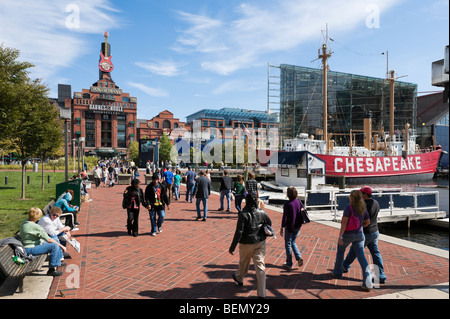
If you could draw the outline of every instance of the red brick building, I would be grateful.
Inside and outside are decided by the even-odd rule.
[[[173,113],[167,110],[161,112],[156,116],[149,120],[139,120],[137,132],[137,136],[138,140],[144,139],[148,139],[153,140],[157,138],[159,139],[163,134],[170,136],[178,137],[179,135],[184,136],[184,130],[191,131],[191,127],[185,123],[174,117]]]
[[[84,140],[85,154],[90,155],[96,155],[100,157],[105,157],[126,156],[129,143],[136,139],[137,131],[136,127],[137,119],[137,98],[130,96],[130,94],[122,91],[112,78],[111,73],[114,68],[112,62],[111,47],[107,40],[109,34],[105,31],[105,41],[101,46],[99,66],[99,80],[91,85],[89,88],[83,89],[79,92],[74,92],[72,99],[65,99],[65,108],[70,107],[72,112],[71,127],[71,139],[69,149],[69,154],[72,155],[73,151],[73,140]]]

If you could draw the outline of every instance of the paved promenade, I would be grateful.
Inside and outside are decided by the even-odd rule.
[[[113,188],[90,189],[91,202],[83,204],[79,219],[81,229],[73,234],[81,244],[81,252],[77,253],[71,246],[69,250],[73,258],[66,261],[68,265],[61,269],[65,274],[52,280],[45,275],[46,269],[35,275],[25,277],[25,293],[4,292],[0,298],[97,299],[186,299],[208,298],[214,299],[256,298],[256,281],[253,265],[242,287],[237,287],[231,277],[238,265],[238,249],[233,257],[228,252],[237,221],[237,212],[232,206],[232,213],[219,212],[219,196],[213,194],[208,203],[209,209],[207,221],[196,221],[195,205],[184,201],[185,188],[183,186],[181,201],[172,201],[171,208],[167,211],[162,233],[154,237],[150,236],[150,223],[147,210],[141,208],[140,219],[140,231],[138,237],[129,236],[126,231],[126,212],[121,207],[122,196],[125,186],[118,185]],[[365,292],[360,288],[362,275],[358,262],[342,279],[336,279],[330,275],[335,258],[339,224],[323,220],[318,216],[311,215],[312,223],[303,226],[297,242],[304,259],[304,265],[299,269],[288,272],[281,267],[285,260],[284,240],[280,237],[267,239],[266,261],[267,299],[348,299],[379,298],[399,299],[448,298],[449,264],[449,252],[381,235],[379,247],[383,257],[388,281],[370,292]],[[265,209],[272,220],[275,230],[279,229],[282,214],[280,208]],[[371,264],[371,256],[366,249],[366,256]],[[6,283],[0,290],[6,290]]]
[[[90,197],[94,200],[83,205],[79,218],[80,230],[74,233],[82,248],[80,254],[70,249],[73,258],[69,260],[63,275],[54,279],[47,297],[51,299],[168,298],[227,298],[251,298],[256,296],[256,281],[253,265],[242,287],[235,286],[231,276],[238,266],[238,250],[233,257],[228,252],[237,220],[236,209],[232,209],[233,213],[219,212],[219,197],[213,194],[208,203],[209,209],[207,221],[196,221],[195,205],[184,201],[184,186],[180,201],[173,201],[166,215],[162,233],[154,237],[150,236],[150,223],[147,211],[141,208],[140,217],[140,231],[138,237],[129,236],[126,231],[126,212],[121,207],[122,196],[125,186],[118,185],[113,188],[90,189]],[[266,263],[267,279],[267,298],[290,299],[324,299],[349,298],[354,299],[384,297],[389,298],[415,298],[403,293],[407,291],[423,291],[430,298],[430,291],[440,292],[448,298],[449,265],[448,252],[432,248],[430,253],[419,250],[412,245],[408,248],[393,242],[381,241],[380,245],[388,281],[370,292],[365,292],[360,288],[362,275],[358,263],[341,279],[336,279],[330,275],[334,263],[338,230],[335,225],[314,221],[303,227],[297,241],[305,263],[300,269],[289,272],[281,268],[285,260],[284,240],[279,237],[267,239]],[[278,209],[266,210],[278,230],[282,215]],[[365,254],[371,264],[370,253]],[[433,285],[437,285],[435,289],[428,289]]]

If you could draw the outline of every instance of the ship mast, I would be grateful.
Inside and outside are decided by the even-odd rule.
[[[328,25],[326,31],[325,41],[322,45],[322,53],[319,52],[319,58],[322,59],[323,75],[323,139],[325,142],[326,154],[329,154],[328,129],[328,123],[327,118],[328,120],[327,103],[327,77],[328,65],[327,61],[331,56],[331,52],[328,52],[327,41],[328,43]]]
[[[390,86],[390,132],[389,130],[390,141],[393,142],[394,128],[394,112],[395,108],[394,103],[394,86],[395,80],[394,75],[395,71],[391,69],[390,74],[390,78],[388,78]]]

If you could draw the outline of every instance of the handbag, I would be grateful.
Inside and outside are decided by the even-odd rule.
[[[267,236],[276,238],[275,232],[271,226],[267,224],[265,224],[264,227],[264,231]]]
[[[302,218],[302,224],[306,224],[311,222],[310,221],[307,211],[304,208],[300,210],[301,220]]]

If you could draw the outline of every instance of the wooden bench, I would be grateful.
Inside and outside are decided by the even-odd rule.
[[[4,245],[0,250],[0,269],[6,277],[11,277],[19,279],[19,292],[22,293],[23,291],[23,278],[27,275],[31,273],[40,269],[47,258],[48,254],[36,256],[30,261],[23,265],[19,265],[14,262],[12,257],[15,255],[13,248],[9,245]]]

